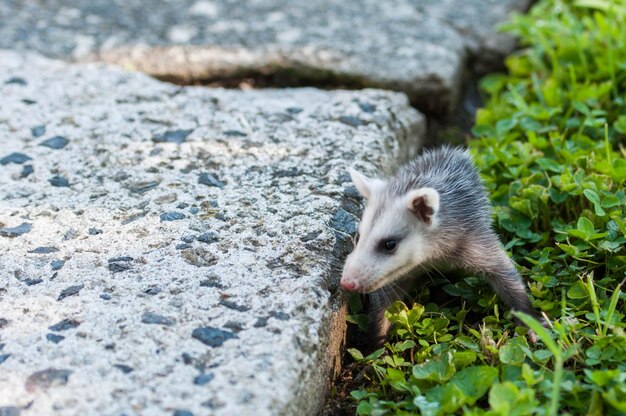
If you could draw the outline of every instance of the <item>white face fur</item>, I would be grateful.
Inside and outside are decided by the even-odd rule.
[[[346,259],[340,284],[345,290],[368,293],[378,289],[393,281],[402,277],[416,267],[429,259],[430,255],[425,239],[426,235],[438,226],[437,215],[439,208],[439,194],[434,188],[422,188],[410,191],[405,195],[388,200],[382,200],[389,197],[385,191],[387,182],[377,179],[371,179],[353,170],[349,170],[353,183],[367,202],[355,239],[355,249]]]

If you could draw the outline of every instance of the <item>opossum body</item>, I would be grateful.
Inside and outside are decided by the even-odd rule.
[[[376,327],[374,336],[385,339],[388,326],[384,318],[384,310],[394,299],[389,284],[398,282],[417,269],[427,269],[440,265],[463,270],[483,276],[493,288],[503,302],[513,309],[536,316],[523,283],[513,263],[509,258],[492,228],[491,207],[484,187],[468,151],[458,148],[445,146],[434,150],[426,151],[387,180],[369,178],[353,170],[349,171],[353,182],[367,202],[354,241],[354,250],[346,259],[340,284],[347,291],[365,293],[374,292],[373,296],[386,301],[375,310],[369,321]]]

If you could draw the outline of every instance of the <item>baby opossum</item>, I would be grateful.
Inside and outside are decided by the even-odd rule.
[[[503,302],[513,309],[536,316],[522,281],[513,263],[508,257],[492,227],[491,208],[486,192],[468,151],[457,147],[444,146],[424,153],[407,165],[401,167],[395,175],[387,180],[369,178],[350,169],[351,180],[367,202],[354,241],[354,250],[346,259],[340,284],[345,291],[365,293],[384,291],[386,285],[400,280],[416,269],[443,266],[461,269],[484,276]],[[391,289],[379,296],[388,300],[370,315],[370,325],[374,325],[373,334],[379,341],[385,338],[389,325],[384,318],[384,311],[394,299],[388,296],[395,291]]]

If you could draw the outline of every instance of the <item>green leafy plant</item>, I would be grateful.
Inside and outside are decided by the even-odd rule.
[[[623,288],[626,277],[626,149],[626,0],[540,0],[527,15],[515,15],[503,28],[517,36],[523,48],[506,59],[507,73],[490,75],[479,82],[487,104],[478,113],[469,146],[493,200],[495,225],[528,284],[534,306],[548,318],[546,329],[530,316],[515,314],[527,327],[517,326],[510,313],[500,313],[496,297],[480,279],[471,275],[453,283],[440,275],[431,279],[453,299],[442,307],[432,303],[428,284],[424,286],[412,307],[398,301],[386,313],[394,327],[384,348],[364,357],[358,350],[349,350],[363,376],[362,388],[352,391],[359,415],[461,414],[474,415],[545,415],[568,414],[609,415],[626,414],[626,299]],[[536,345],[526,341],[527,328],[532,329],[538,338]],[[353,321],[363,323],[362,317],[353,317]]]

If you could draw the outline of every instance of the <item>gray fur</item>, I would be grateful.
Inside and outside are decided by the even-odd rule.
[[[444,146],[436,149],[425,151],[421,156],[399,169],[395,175],[389,179],[380,191],[381,197],[375,199],[371,208],[375,210],[369,226],[369,231],[376,226],[377,221],[385,211],[391,209],[393,203],[411,191],[426,187],[435,189],[439,193],[440,207],[437,214],[438,222],[437,226],[420,228],[431,254],[427,263],[418,265],[426,270],[430,267],[442,265],[447,268],[463,269],[483,276],[505,304],[511,308],[537,316],[530,302],[524,285],[514,265],[502,247],[498,237],[492,228],[491,208],[486,191],[468,151],[456,147]],[[397,298],[389,295],[394,292],[385,287],[375,297],[384,299],[370,318],[377,338],[384,337],[388,326],[384,319],[384,308]],[[362,236],[367,233],[368,229],[360,229]]]

